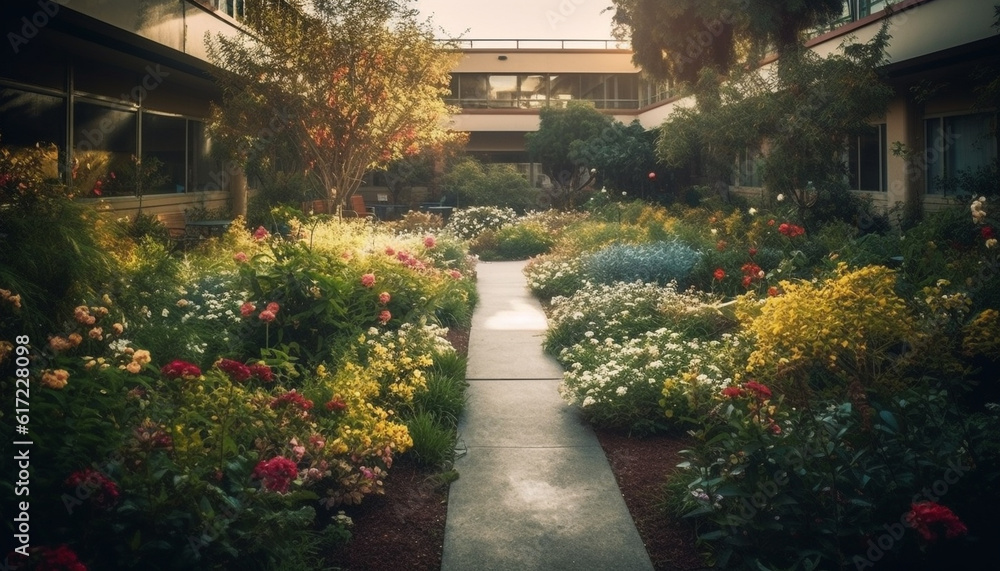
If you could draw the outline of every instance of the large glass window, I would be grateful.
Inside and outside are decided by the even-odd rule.
[[[581,74],[563,74],[550,76],[550,105],[564,105],[568,101],[581,98]]]
[[[15,153],[32,148],[40,143],[48,149],[43,166],[46,178],[64,180],[66,139],[66,103],[63,97],[40,94],[12,88],[0,87],[0,145]]]
[[[224,185],[228,183],[228,174],[222,168],[219,162],[211,157],[211,143],[205,123],[195,120],[188,120],[188,183],[193,191],[223,190]]]
[[[513,75],[489,75],[489,106],[495,108],[512,108],[517,106],[518,93],[517,82],[517,76]]]
[[[141,121],[142,152],[141,177],[136,181],[144,193],[184,192],[186,188],[186,144],[187,140],[186,127],[187,120],[183,118],[144,112]]]
[[[98,196],[120,194],[134,194],[135,189],[124,183],[128,178],[128,174],[134,171],[137,148],[137,113],[95,102],[77,100],[74,105],[73,166],[72,172],[73,186],[80,196]]]
[[[965,190],[957,187],[956,177],[964,172],[970,174],[982,168],[988,167],[997,157],[996,113],[980,113],[931,118],[925,121],[926,150],[925,155],[927,192],[933,194],[946,194],[950,191]]]
[[[518,75],[519,93],[519,103],[521,108],[539,108],[547,105],[548,95],[548,83],[547,76],[543,75]]]
[[[870,130],[849,141],[848,158],[847,162],[849,188],[853,190],[882,191],[887,190],[886,143],[886,124],[872,125]]]

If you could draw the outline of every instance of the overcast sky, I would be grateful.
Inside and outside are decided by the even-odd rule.
[[[436,26],[445,30],[440,36],[456,37],[460,35],[466,39],[611,39],[611,11],[602,13],[603,9],[611,5],[610,0],[415,0],[415,5],[424,16],[431,16]]]

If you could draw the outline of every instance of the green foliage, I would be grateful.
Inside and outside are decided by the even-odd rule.
[[[504,260],[522,260],[548,252],[555,241],[550,232],[539,223],[520,221],[511,225],[506,226],[494,232],[484,232],[470,247],[470,251],[477,254],[485,261]],[[490,243],[485,243],[484,238],[488,238]]]
[[[407,421],[407,426],[414,443],[409,453],[419,464],[430,467],[441,468],[447,467],[454,458],[454,452],[456,441],[456,434],[452,428],[441,423],[433,413],[422,411],[418,411],[415,416]]]
[[[627,244],[614,244],[590,255],[585,262],[587,277],[598,283],[629,282],[636,280],[664,284],[675,282],[682,284],[689,283],[690,274],[700,258],[700,254],[689,247],[675,241],[633,245]]]
[[[503,164],[484,164],[472,158],[466,158],[452,167],[444,176],[441,183],[445,193],[451,201],[463,207],[474,206],[492,206],[500,208],[510,208],[522,212],[538,205],[540,195],[528,179],[511,165]]]
[[[655,144],[658,135],[656,130],[645,130],[637,120],[627,125],[615,120],[596,137],[576,142],[572,147],[575,156],[583,159],[584,163],[597,169],[596,185],[604,186],[614,191],[626,191],[633,196],[638,196],[648,199],[657,197],[657,192],[663,189],[662,181],[650,179],[649,173],[656,173],[658,166]]]
[[[539,162],[554,186],[550,198],[553,207],[571,207],[579,202],[578,197],[584,182],[589,179],[588,171],[592,166],[586,162],[592,158],[581,153],[581,145],[600,137],[605,130],[611,127],[612,119],[598,111],[588,102],[573,100],[564,107],[545,107],[540,110],[540,125],[537,131],[525,134],[526,148],[532,159]]]

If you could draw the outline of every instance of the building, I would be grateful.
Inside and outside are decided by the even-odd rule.
[[[30,147],[41,141],[53,145],[48,175],[72,186],[76,195],[112,211],[131,213],[140,206],[135,182],[145,183],[140,203],[147,212],[182,215],[184,209],[194,206],[210,209],[227,207],[231,200],[245,200],[240,173],[213,160],[206,128],[211,102],[221,96],[210,76],[205,34],[237,34],[245,5],[242,0],[146,0],[139,2],[92,0],[7,0],[0,9],[5,42],[0,60],[0,137],[5,148]],[[138,173],[135,158],[141,158],[145,165],[158,164],[157,173]]]
[[[997,159],[996,109],[977,109],[972,91],[974,72],[991,67],[1000,74],[1000,31],[995,26],[994,2],[983,0],[905,0],[894,3],[891,16],[889,58],[883,77],[897,92],[886,116],[875,122],[870,133],[853,141],[845,141],[845,160],[851,173],[848,182],[853,190],[870,196],[876,204],[890,206],[910,200],[921,200],[930,210],[945,204],[954,188],[939,184],[937,179],[986,166]],[[570,99],[583,99],[626,123],[637,119],[645,128],[657,128],[676,108],[692,104],[691,99],[677,96],[666,86],[647,82],[631,62],[631,51],[611,42],[466,41],[453,81],[453,102],[462,108],[453,118],[456,129],[470,132],[469,152],[489,160],[515,163],[534,177],[538,167],[530,164],[524,150],[523,134],[538,127],[538,107],[558,104]],[[831,53],[849,36],[865,42],[877,33],[884,18],[889,16],[885,0],[845,0],[843,16],[823,29],[814,30],[807,46],[821,54]],[[735,158],[733,185],[753,194],[761,182],[755,166],[756,149]],[[932,83],[940,88],[932,99],[923,100],[915,89]],[[895,142],[912,151],[908,159],[891,152]],[[693,33],[692,42],[711,42],[711,32],[706,28],[707,39]]]
[[[0,137],[7,148],[29,147],[42,140],[53,144],[50,175],[72,185],[79,195],[117,212],[133,212],[140,204],[135,192],[135,156],[159,167],[157,176],[142,178],[142,207],[150,212],[179,213],[193,205],[212,209],[232,203],[238,211],[247,194],[240,170],[214,162],[205,129],[211,102],[221,95],[213,83],[204,41],[206,34],[239,34],[246,9],[243,0],[145,0],[138,2],[99,0],[7,0],[0,9],[6,42],[0,64]],[[870,134],[844,144],[851,186],[884,206],[919,199],[931,208],[945,203],[954,189],[937,183],[938,178],[988,165],[997,158],[996,109],[976,108],[970,74],[988,65],[1000,70],[1000,34],[995,27],[994,2],[987,0],[901,0],[894,5],[886,79],[897,92],[887,115],[874,123]],[[464,40],[461,59],[454,71],[451,101],[461,108],[452,118],[454,129],[469,132],[468,152],[485,160],[516,164],[534,182],[540,174],[524,152],[524,134],[538,128],[540,107],[581,98],[625,123],[637,120],[645,127],[654,129],[677,108],[692,102],[673,94],[668,87],[646,81],[632,63],[628,47],[609,41]],[[844,17],[814,35],[808,45],[821,54],[835,49],[850,35],[863,42],[875,34],[887,13],[885,0],[845,0]],[[736,161],[733,184],[750,190],[759,184],[752,149]],[[923,99],[912,90],[930,81],[939,86],[935,98]],[[911,150],[908,159],[891,152],[895,142]],[[372,201],[379,188],[371,186],[364,191]]]

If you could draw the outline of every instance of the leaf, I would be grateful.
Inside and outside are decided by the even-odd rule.
[[[894,416],[890,411],[886,410],[879,411],[879,416],[888,427],[892,429],[891,432],[894,433],[899,433],[899,426]]]

